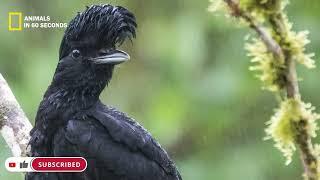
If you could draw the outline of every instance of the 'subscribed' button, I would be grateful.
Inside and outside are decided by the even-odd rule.
[[[36,172],[81,172],[85,170],[87,166],[87,163],[85,159],[81,157],[37,157],[32,160],[31,164],[31,168]]]

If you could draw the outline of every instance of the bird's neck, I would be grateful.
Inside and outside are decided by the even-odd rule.
[[[97,103],[99,102],[99,96],[102,91],[106,85],[107,81],[101,81],[101,82],[81,84],[75,84],[66,86],[61,84],[59,85],[52,83],[47,90],[41,103],[38,110],[34,130],[30,133],[32,134],[32,138],[30,142],[33,146],[31,151],[33,155],[44,156],[50,156],[48,149],[50,149],[50,143],[52,139],[53,134],[59,127],[64,125],[68,120],[73,119],[82,119],[86,117],[86,112]],[[44,149],[40,147],[45,147]]]
[[[59,86],[49,87],[49,88],[46,93],[43,101],[47,101],[55,110],[64,110],[69,109],[67,110],[77,111],[90,108],[91,107],[96,103],[99,99],[100,94],[106,85],[107,82],[96,82],[94,83],[89,83],[81,85],[77,84],[65,86]]]
[[[86,73],[84,72],[77,77],[69,78],[59,77],[55,76],[51,84],[46,92],[44,96],[44,101],[48,101],[50,106],[55,107],[56,110],[63,109],[63,110],[67,109],[72,111],[76,111],[80,110],[87,109],[94,105],[99,99],[100,94],[106,86],[110,80],[112,76],[112,70],[104,69],[97,69],[94,73],[88,72]]]

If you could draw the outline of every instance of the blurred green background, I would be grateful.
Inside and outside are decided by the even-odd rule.
[[[243,49],[244,38],[248,33],[248,29],[240,27],[229,21],[222,15],[213,15],[207,11],[209,1],[181,0],[132,0],[92,1],[58,0],[54,1],[32,0],[1,0],[0,5],[0,71],[6,79],[28,117],[33,121],[39,103],[43,94],[50,82],[58,60],[58,50],[64,29],[25,29],[21,32],[8,32],[8,11],[21,11],[24,15],[37,15],[50,16],[53,22],[69,22],[78,11],[82,11],[85,5],[108,3],[125,6],[136,14],[139,27],[137,37],[132,44],[128,43],[122,48],[130,52],[132,60],[117,68],[109,88],[104,91],[101,97],[105,103],[112,105],[134,117],[152,133],[168,151],[176,162],[184,180],[212,180],[216,179],[229,180],[237,179],[246,180],[300,180],[302,170],[297,153],[290,166],[285,166],[285,160],[279,151],[273,147],[273,141],[263,141],[265,124],[273,113],[276,104],[273,95],[260,89],[260,83],[248,69],[249,59]],[[320,55],[320,37],[319,33],[320,1],[292,1],[287,10],[296,30],[309,29],[311,42],[307,49]],[[300,77],[304,79],[300,84],[303,98],[306,102],[311,102],[320,109],[320,96],[319,69],[308,71],[299,67]],[[0,180],[15,180],[22,179],[21,175],[7,172],[4,167],[4,160],[10,156],[10,151],[0,137]]]

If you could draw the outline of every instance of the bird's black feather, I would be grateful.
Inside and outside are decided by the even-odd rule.
[[[74,19],[70,22],[65,32],[62,42],[60,46],[60,59],[67,55],[71,49],[71,45],[78,45],[83,46],[86,42],[88,46],[101,47],[105,46],[114,45],[120,45],[128,38],[135,38],[136,34],[135,30],[137,26],[136,21],[134,16],[131,12],[124,8],[119,6],[105,5],[94,5],[87,8],[84,12],[78,13]]]
[[[48,88],[39,106],[34,127],[31,132],[30,144],[31,148],[31,156],[81,156],[87,159],[88,163],[87,169],[81,173],[26,173],[26,180],[181,180],[181,177],[174,164],[166,152],[152,136],[140,125],[136,121],[125,114],[100,102],[99,95],[111,79],[115,63],[96,64],[91,60],[100,57],[105,57],[106,52],[114,52],[115,47],[120,45],[124,40],[135,37],[136,21],[134,15],[123,7],[107,5],[95,5],[89,7],[83,12],[78,14],[70,23],[63,37],[60,48],[60,58],[52,82]],[[77,56],[73,56],[73,51],[77,52]]]

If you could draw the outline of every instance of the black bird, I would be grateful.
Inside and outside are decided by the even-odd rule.
[[[77,15],[69,24],[66,30],[61,43],[58,64],[51,84],[48,88],[39,106],[36,118],[35,126],[32,130],[30,143],[31,149],[30,156],[81,156],[87,159],[88,163],[86,171],[79,173],[30,173],[26,174],[26,180],[181,180],[181,177],[174,164],[166,152],[150,134],[132,118],[112,107],[102,104],[98,97],[110,80],[115,66],[129,59],[129,55],[122,51],[115,49],[127,39],[135,38],[137,25],[134,15],[123,7],[108,5],[93,5]]]

